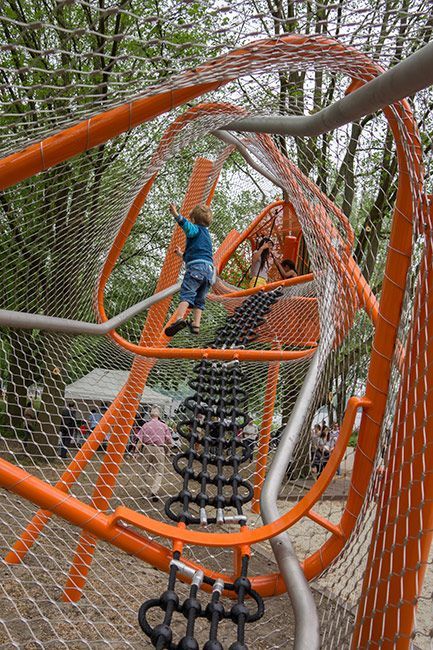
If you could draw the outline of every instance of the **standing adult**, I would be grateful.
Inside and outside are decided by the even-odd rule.
[[[75,406],[73,403],[69,403],[61,412],[60,441],[60,457],[65,459],[68,455],[68,448],[71,447],[75,440],[78,431],[77,422],[77,415],[75,410]]]
[[[249,415],[246,420],[246,423],[243,428],[241,434],[241,438],[244,443],[247,450],[251,456],[254,454],[254,450],[257,440],[259,432],[259,427],[255,424]]]
[[[317,445],[314,456],[312,465],[312,469],[316,469],[317,477],[320,476],[329,459],[330,452],[329,445],[329,429],[326,425],[323,426],[321,431],[320,436],[317,441]]]
[[[322,429],[321,425],[317,423],[314,426],[311,433],[310,454],[310,463],[314,463],[315,453],[319,444],[319,440],[321,435]]]
[[[147,481],[150,486],[150,496],[152,501],[156,502],[160,491],[165,470],[165,466],[166,446],[172,445],[172,437],[170,429],[160,418],[160,411],[158,407],[153,407],[150,414],[151,418],[149,422],[144,423],[137,434],[136,454],[140,453],[142,449],[144,454],[143,461],[143,467],[144,473],[148,475]]]
[[[32,405],[31,401],[29,400],[26,405],[26,407],[24,410],[24,422],[25,426],[24,433],[23,446],[26,451],[28,446],[29,441],[34,442],[33,434],[36,428],[37,422],[37,415],[35,410]]]
[[[253,253],[250,270],[250,277],[249,288],[258,287],[266,285],[268,281],[269,270],[272,265],[271,251],[273,247],[273,242],[269,238],[265,237],[258,244],[256,251]]]
[[[100,409],[93,408],[90,413],[88,425],[89,425],[89,428],[92,432],[102,418],[102,414],[100,410]]]
[[[333,422],[331,429],[329,433],[329,445],[330,451],[331,453],[334,449],[336,445],[338,439],[339,433],[339,426],[337,422]],[[341,468],[339,465],[337,469],[336,475],[339,476],[341,475]]]

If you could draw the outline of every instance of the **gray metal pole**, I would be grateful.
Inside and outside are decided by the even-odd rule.
[[[57,331],[75,335],[104,335],[113,330],[160,301],[175,294],[180,288],[181,283],[178,282],[131,307],[105,322],[98,324],[75,320],[7,310],[0,310],[0,325],[12,328],[23,329],[33,329]]]
[[[217,130],[212,132],[213,135],[228,144],[235,146],[239,152],[250,166],[278,187],[279,187],[284,191],[286,191],[285,186],[280,182],[276,176],[258,164],[251,155],[246,148],[237,137],[222,130]]]
[[[326,108],[312,115],[304,116],[284,116],[250,117],[234,121],[225,126],[225,130],[268,133],[306,137],[314,137],[333,130],[363,117],[409,96],[433,84],[433,43],[429,43],[403,61],[366,84],[362,87]]]
[[[294,650],[319,650],[320,644],[319,618],[312,593],[298,560],[288,534],[283,533],[269,540],[285,583],[295,616],[295,637]],[[269,470],[262,490],[260,502],[262,519],[265,524],[271,523],[280,517],[277,502],[280,489],[314,393],[314,389],[318,374],[319,356],[318,349],[311,360],[308,371],[289,420],[286,426]]]

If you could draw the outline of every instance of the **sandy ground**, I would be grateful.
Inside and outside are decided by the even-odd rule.
[[[0,648],[31,650],[50,648],[76,650],[87,648],[133,649],[153,647],[137,624],[137,612],[142,602],[160,595],[167,587],[167,575],[104,543],[98,543],[83,599],[77,604],[62,603],[61,595],[78,537],[78,530],[54,517],[38,542],[27,555],[25,562],[18,566],[0,565]],[[353,562],[353,555],[339,561],[334,568],[312,586],[321,622],[322,648],[349,648],[354,606],[363,569],[364,556],[359,552],[359,562]],[[266,612],[263,619],[246,627],[246,639],[250,649],[261,650],[291,647],[294,629],[293,613],[286,595],[266,600]],[[161,505],[153,506],[144,496],[146,486],[142,483],[139,464],[130,461],[123,466],[112,507],[122,503],[158,518],[165,519]],[[0,492],[0,553],[4,555],[35,509],[12,494]],[[329,534],[308,519],[300,522],[291,529],[290,534],[299,557],[303,558],[318,548]],[[418,620],[419,633],[415,637],[415,645],[423,650],[431,649],[430,637],[433,579],[431,565],[427,571],[425,594],[419,603]],[[185,549],[186,554],[213,569],[230,571],[233,556],[222,549]],[[251,562],[251,575],[277,571],[269,544],[265,542],[256,546]],[[316,512],[337,523],[344,502],[334,498],[317,503]],[[89,499],[98,464],[94,462],[74,490],[75,495]],[[225,649],[235,640],[233,624],[227,622],[220,626],[220,639]],[[196,636],[202,648],[208,633],[208,622],[199,619],[196,628]],[[56,480],[63,466],[59,462],[57,467],[41,469],[38,473],[52,482]],[[185,621],[180,615],[172,625],[177,640],[184,634]],[[170,483],[175,479],[168,468],[163,487],[168,493],[174,493]],[[179,584],[180,599],[188,596],[188,588]],[[253,526],[260,523],[256,515],[250,514],[248,523]],[[294,504],[281,501],[280,506],[283,510]],[[350,473],[350,457],[343,472]],[[160,622],[160,614],[151,618],[154,623]],[[203,605],[208,601],[207,595],[202,594]]]

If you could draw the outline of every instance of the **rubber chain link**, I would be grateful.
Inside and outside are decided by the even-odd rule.
[[[194,366],[195,377],[188,383],[195,392],[184,401],[181,408],[187,416],[180,422],[180,433],[189,443],[188,449],[176,455],[173,461],[174,469],[183,479],[181,492],[165,501],[165,514],[177,523],[209,525],[237,521],[242,528],[246,523],[242,507],[253,497],[253,488],[250,482],[242,478],[239,472],[241,465],[251,459],[253,451],[237,436],[247,420],[247,394],[241,387],[244,380],[240,364],[236,362],[215,362],[204,359]],[[205,577],[201,571],[194,571],[182,564],[179,552],[175,552],[171,563],[167,589],[160,598],[146,601],[139,610],[139,624],[157,650],[199,650],[198,642],[193,635],[197,619],[204,618],[210,622],[209,637],[202,650],[224,650],[218,638],[219,623],[224,620],[231,620],[236,626],[236,639],[228,650],[247,650],[245,643],[245,625],[261,618],[265,610],[261,596],[253,590],[247,576],[249,557],[244,555],[241,562],[241,575],[231,584]],[[215,348],[244,348],[258,336],[257,330],[265,321],[265,316],[282,294],[281,288],[271,292],[255,294],[243,302],[217,331],[209,346]],[[177,574],[183,567],[193,573],[189,596],[182,604],[175,590]],[[186,621],[186,634],[175,644],[171,624],[175,613],[182,614]],[[197,597],[202,581],[212,586],[211,602],[204,609]],[[148,611],[155,608],[163,611],[164,617],[161,624],[152,627],[147,618]],[[223,590],[234,590],[237,595],[236,601],[227,611],[221,600]],[[245,603],[246,596],[255,603],[255,610],[251,612]],[[225,514],[227,508],[234,509],[237,515],[227,518]],[[195,492],[190,488],[191,483],[200,487]],[[210,508],[214,509],[214,514],[208,514]],[[212,493],[207,489],[213,485]],[[192,503],[196,507],[191,511]]]

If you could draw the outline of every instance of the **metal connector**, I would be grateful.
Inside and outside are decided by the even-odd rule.
[[[200,588],[203,582],[204,578],[204,572],[201,570],[197,570],[194,574],[192,581],[192,584],[198,586],[196,587]]]
[[[232,516],[225,516],[224,518],[224,522],[222,523],[238,523],[243,522],[241,523],[246,523],[247,519],[246,515],[234,515]]]
[[[176,566],[179,572],[186,577],[190,578],[192,581],[197,571],[196,569],[187,565],[179,560],[172,559],[170,563],[170,567],[175,566]]]
[[[212,592],[219,592],[221,595],[224,589],[224,582],[223,580],[218,578],[219,579],[216,579],[214,584],[212,588]]]
[[[201,526],[207,526],[208,521],[206,511],[204,507],[201,507],[200,510],[200,522]]]

